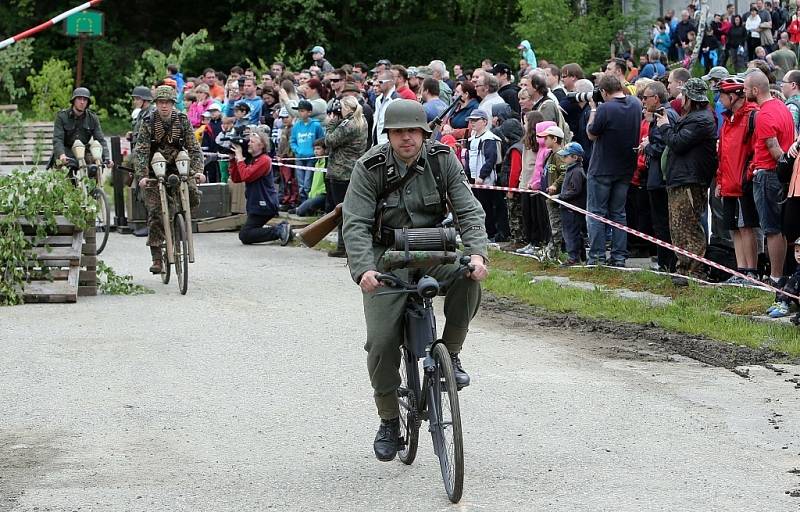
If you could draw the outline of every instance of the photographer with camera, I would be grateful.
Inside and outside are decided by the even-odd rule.
[[[587,172],[587,208],[590,212],[626,226],[625,206],[628,188],[636,166],[642,115],[642,105],[636,96],[625,94],[622,82],[615,76],[606,74],[599,79],[597,85],[601,98],[593,98],[590,102],[590,113],[587,129],[588,138],[594,143],[592,156]],[[606,260],[606,225],[593,219],[587,219],[590,247],[587,264],[604,264]],[[627,236],[624,231],[612,229],[611,266],[624,267],[627,254]],[[598,106],[596,99],[604,100]]]
[[[238,139],[233,145],[234,156],[230,169],[230,176],[234,183],[245,182],[245,191],[247,219],[239,234],[240,241],[245,245],[276,240],[280,239],[281,245],[286,246],[293,237],[290,225],[285,221],[275,226],[265,226],[267,222],[276,216],[278,211],[278,196],[274,183],[272,172],[272,162],[267,153],[270,146],[268,133],[260,130],[250,134],[248,141],[250,157],[245,159],[243,146]]]

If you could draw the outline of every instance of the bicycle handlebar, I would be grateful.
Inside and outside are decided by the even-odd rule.
[[[416,283],[410,283],[403,280],[394,274],[390,273],[382,273],[375,277],[381,283],[395,290],[380,292],[376,295],[391,294],[418,293],[421,297],[431,298],[437,295],[440,288],[448,287],[457,279],[464,277],[474,270],[474,266],[470,264],[470,256],[462,256],[459,260],[459,267],[451,278],[441,283],[429,276],[425,276]]]

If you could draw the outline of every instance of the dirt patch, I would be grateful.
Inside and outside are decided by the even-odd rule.
[[[644,325],[581,317],[573,313],[555,313],[510,299],[484,293],[481,308],[483,315],[502,319],[504,324],[540,330],[547,329],[561,333],[566,330],[583,336],[594,341],[586,347],[599,355],[616,359],[647,361],[670,361],[672,355],[677,354],[714,366],[735,370],[738,366],[761,365],[777,362],[795,364],[800,364],[800,359],[793,359],[786,354],[766,348],[754,348],[713,340],[705,337],[673,332],[653,325]],[[735,371],[739,376],[747,377],[746,372]]]
[[[30,432],[11,432],[7,431],[0,434],[0,512],[7,512],[13,510],[18,504],[20,497],[25,493],[24,489],[30,486],[31,482],[41,479],[57,454],[53,439],[39,438]]]

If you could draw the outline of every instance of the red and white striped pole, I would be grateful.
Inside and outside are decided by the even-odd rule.
[[[68,17],[74,14],[95,6],[101,3],[103,0],[92,0],[58,15],[50,20],[43,23],[37,26],[20,33],[1,42],[0,43],[0,49],[5,48],[20,40],[24,39],[53,26]]]

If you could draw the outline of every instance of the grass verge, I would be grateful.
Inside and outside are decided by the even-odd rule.
[[[484,287],[495,295],[512,298],[539,308],[557,312],[570,312],[585,317],[656,326],[670,330],[753,347],[766,347],[796,357],[800,356],[800,329],[792,325],[754,321],[744,316],[731,316],[723,313],[742,315],[763,312],[773,299],[770,293],[746,288],[689,286],[681,288],[673,286],[669,278],[648,272],[627,272],[603,268],[560,268],[498,251],[491,253],[492,272]],[[614,293],[613,288],[625,288],[636,291],[647,291],[673,298],[672,303],[662,306],[655,306],[640,300],[623,298]],[[560,275],[576,280],[602,285],[607,289],[586,290],[562,286],[554,282],[544,281],[529,284],[534,275]]]

